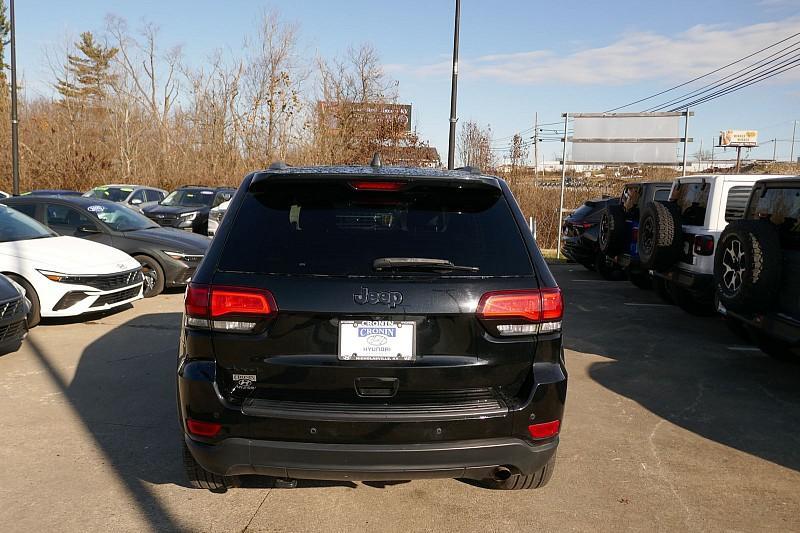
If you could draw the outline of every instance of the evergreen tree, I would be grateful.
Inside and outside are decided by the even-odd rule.
[[[106,47],[96,42],[91,32],[84,32],[76,46],[81,55],[68,54],[66,69],[73,79],[67,80],[59,79],[55,89],[66,99],[74,99],[91,104],[100,104],[106,96],[106,90],[116,81],[116,76],[111,70],[111,63],[119,50],[114,47]]]

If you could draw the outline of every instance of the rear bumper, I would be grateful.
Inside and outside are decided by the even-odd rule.
[[[655,275],[686,289],[698,292],[708,292],[713,291],[714,282],[714,278],[713,274],[698,273],[678,268],[665,273],[654,272]]]
[[[794,319],[790,317],[778,314],[757,315],[749,316],[734,312],[727,309],[720,303],[718,306],[718,311],[725,316],[736,320],[744,324],[748,327],[762,332],[768,336],[775,338],[788,343],[794,346],[800,346],[800,321]]]
[[[579,237],[562,237],[562,253],[568,258],[579,263],[593,263],[597,254],[597,250],[586,241]]]
[[[543,444],[530,444],[520,439],[511,438],[398,445],[329,444],[249,440],[244,438],[228,438],[216,444],[199,443],[186,435],[185,441],[193,456],[204,469],[222,475],[256,474],[288,478],[338,480],[399,480],[429,478],[463,478],[480,479],[489,478],[497,466],[506,466],[514,473],[532,473],[542,468],[555,453],[558,443],[557,438]]]

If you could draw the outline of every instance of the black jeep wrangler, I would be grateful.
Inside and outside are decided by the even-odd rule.
[[[647,270],[642,267],[638,251],[638,237],[640,220],[645,207],[651,202],[668,200],[672,184],[668,182],[638,182],[625,185],[618,203],[612,203],[606,209],[600,223],[598,242],[607,264],[617,265],[625,270],[630,282],[641,288],[648,289],[652,287],[652,279]]]
[[[457,171],[382,167],[378,162],[366,167],[288,167],[281,163],[246,177],[235,195],[210,248],[187,290],[177,372],[177,385],[185,467],[193,486],[220,491],[236,484],[238,475],[255,474],[277,477],[290,486],[298,478],[344,480],[404,480],[416,478],[472,478],[498,489],[524,489],[542,487],[552,476],[565,402],[567,381],[561,334],[562,296],[505,181],[469,169]]]
[[[715,255],[714,273],[718,310],[728,318],[742,326],[764,352],[779,359],[798,359],[800,355],[800,254],[800,177],[758,181],[753,188],[743,219],[731,222],[722,233]]]

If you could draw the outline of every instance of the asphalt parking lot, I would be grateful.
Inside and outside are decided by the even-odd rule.
[[[734,337],[717,318],[694,318],[625,282],[608,282],[576,265],[552,266],[566,297],[565,339],[570,383],[557,467],[551,484],[539,491],[493,492],[454,479],[389,483],[300,482],[297,489],[273,489],[268,480],[247,479],[244,487],[220,495],[186,488],[180,461],[179,429],[175,413],[174,370],[183,294],[174,293],[139,302],[131,309],[83,323],[44,325],[33,330],[21,351],[0,358],[0,523],[5,531],[123,530],[262,531],[622,531],[766,531],[800,531],[800,367],[774,361]]]

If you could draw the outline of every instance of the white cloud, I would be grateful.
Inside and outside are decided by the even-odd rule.
[[[555,50],[533,50],[499,54],[489,54],[478,57],[462,59],[459,66],[459,76],[476,79],[488,79],[506,83],[525,85],[540,85],[552,83],[566,83],[582,85],[620,85],[651,80],[684,80],[707,72],[800,31],[800,16],[785,20],[756,24],[734,28],[727,25],[697,25],[677,35],[669,36],[647,31],[627,33],[606,46],[584,49],[568,54],[561,54]],[[407,74],[424,77],[449,73],[451,66],[449,61],[437,60],[425,65],[387,65],[386,70],[394,75]],[[800,78],[800,73],[792,70],[784,77]],[[781,45],[768,52],[777,51]]]

